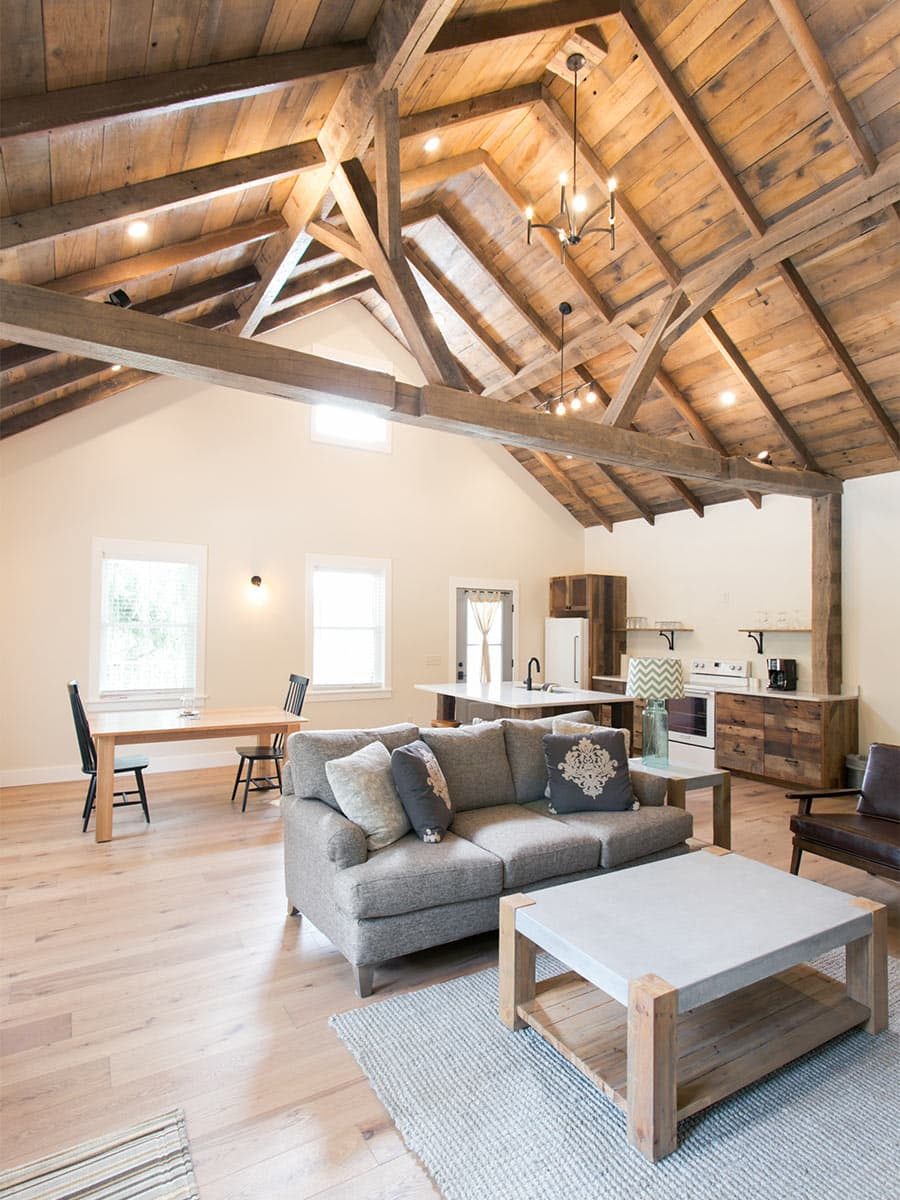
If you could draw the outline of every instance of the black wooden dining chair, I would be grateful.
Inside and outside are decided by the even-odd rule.
[[[272,745],[247,745],[235,747],[240,759],[231,799],[233,803],[240,783],[244,784],[242,812],[246,811],[249,790],[252,786],[256,790],[267,790],[274,787],[281,788],[281,771],[280,766],[285,750],[285,734],[281,732],[276,735]],[[291,673],[284,710],[296,716],[300,715],[309,683],[309,678]],[[254,777],[253,772],[256,762],[273,762],[275,775],[263,775]],[[246,777],[242,775],[245,761],[247,765]]]
[[[97,772],[96,753],[86,713],[80,695],[77,681],[72,680],[67,686],[82,764],[82,772],[91,777],[83,809],[83,832],[87,831],[96,796]],[[115,775],[134,773],[137,789],[114,792],[114,808],[141,804],[146,821],[150,822],[149,808],[142,774],[149,764],[147,759],[138,756],[122,756],[116,755],[114,769]],[[127,796],[139,796],[138,800],[128,800]],[[115,796],[121,797],[120,803],[115,803]]]

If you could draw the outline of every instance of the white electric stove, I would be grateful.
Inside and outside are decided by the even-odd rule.
[[[715,764],[715,697],[717,692],[746,692],[751,690],[750,663],[746,660],[696,659],[691,661],[684,697],[668,701],[669,739],[669,753],[671,761],[699,767],[713,768]]]

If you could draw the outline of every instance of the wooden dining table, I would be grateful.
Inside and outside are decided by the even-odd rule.
[[[255,735],[259,745],[269,744],[278,733],[287,735],[300,729],[307,720],[272,706],[255,708],[206,709],[193,716],[181,716],[177,710],[101,712],[91,714],[91,731],[97,755],[97,774],[95,839],[98,843],[112,840],[115,750],[117,746],[196,739],[245,737]]]

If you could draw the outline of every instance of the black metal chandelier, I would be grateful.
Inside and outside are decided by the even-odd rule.
[[[571,411],[578,412],[585,404],[589,406],[597,403],[598,396],[593,387],[587,386],[583,397],[579,394],[586,385],[579,384],[564,390],[565,317],[572,313],[572,305],[563,300],[558,307],[561,316],[560,343],[559,393],[555,399],[549,399],[536,406],[537,410],[562,416]]]
[[[615,250],[615,200],[616,180],[612,178],[608,180],[609,199],[607,225],[595,224],[600,219],[599,212],[583,217],[587,207],[587,198],[577,189],[578,129],[578,73],[586,66],[586,59],[580,52],[568,55],[566,65],[573,72],[574,88],[572,164],[571,176],[572,188],[572,200],[570,205],[567,194],[568,174],[564,171],[560,176],[560,210],[550,223],[534,222],[534,209],[530,206],[526,209],[527,227],[527,241],[530,246],[532,229],[537,228],[547,229],[558,235],[560,244],[560,257],[563,262],[567,247],[577,245],[588,235],[598,233],[607,233],[610,240],[610,250]]]

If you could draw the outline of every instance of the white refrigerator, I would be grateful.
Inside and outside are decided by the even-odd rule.
[[[545,682],[563,687],[591,690],[592,682],[588,675],[588,619],[574,618],[546,618],[545,623],[545,652],[543,666],[543,677]]]

